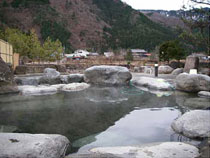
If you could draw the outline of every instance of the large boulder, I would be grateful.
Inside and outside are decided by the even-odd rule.
[[[9,66],[0,58],[0,94],[10,93],[14,93],[18,92],[18,90],[14,82],[14,78],[13,73]]]
[[[91,149],[92,154],[93,153],[102,154],[111,154],[119,158],[127,158],[131,157],[140,158],[197,158],[195,157],[199,156],[199,151],[196,147],[185,143],[177,142],[165,142],[163,143],[156,144],[152,144],[141,146],[133,146],[113,147],[102,147]]]
[[[182,73],[183,73],[183,68],[178,68],[174,70],[173,70],[171,74],[174,75],[178,75]]]
[[[29,134],[9,133],[1,133],[0,136],[0,158],[64,158],[65,154],[70,142],[69,141],[66,137],[59,135],[33,134]]]
[[[172,123],[172,128],[178,133],[185,135],[186,137],[193,138],[201,138],[210,137],[210,111],[208,110],[195,110],[186,113],[180,117]]]
[[[47,67],[44,71],[44,73],[42,77],[41,77],[39,82],[41,83],[39,84],[50,84],[50,85],[54,84],[58,84],[62,83],[60,76],[60,72],[56,71],[56,69],[48,68]]]
[[[176,78],[176,89],[188,92],[193,92],[206,91],[210,91],[210,77],[206,75],[196,74],[191,74],[183,73],[179,75]]]
[[[157,78],[145,77],[138,77],[140,78],[133,79],[131,80],[132,84],[136,85],[134,86],[146,87],[150,89],[159,90],[167,91],[168,90],[173,90],[173,85],[172,85],[166,81],[167,80]]]
[[[199,58],[194,56],[188,56],[185,63],[184,72],[185,72],[189,73],[190,69],[198,69],[199,67]]]
[[[170,74],[174,69],[167,65],[163,66],[159,66],[158,69],[158,73],[161,74]]]
[[[107,66],[103,65],[101,66],[94,66],[89,68],[85,70],[85,82],[97,85],[127,85],[132,77],[131,73],[129,71],[126,67],[116,66]]]

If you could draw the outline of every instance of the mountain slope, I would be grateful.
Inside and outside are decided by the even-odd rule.
[[[67,50],[78,49],[88,49],[105,51],[110,48],[114,49],[123,48],[140,48],[150,50],[154,49],[156,45],[159,45],[162,41],[173,39],[175,35],[174,31],[170,28],[165,27],[152,21],[142,14],[123,3],[119,0],[46,0],[6,0],[0,1],[0,26],[7,27],[15,27],[27,32],[31,29],[34,28],[39,36],[40,40],[44,40],[49,36],[53,39],[59,39],[63,44]]]

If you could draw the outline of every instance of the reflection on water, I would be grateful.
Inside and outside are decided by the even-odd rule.
[[[158,97],[154,94],[133,89],[125,89],[125,87],[120,88],[106,87],[107,88],[95,87],[91,87],[83,91],[77,92],[65,92],[53,95],[45,96],[32,96],[6,95],[0,96],[0,126],[14,126],[18,128],[18,132],[33,133],[62,134],[69,138],[73,145],[72,152],[76,152],[78,149],[82,152],[92,147],[100,146],[131,145],[161,141],[177,141],[177,137],[170,128],[170,123],[184,111],[176,102],[175,95]]]

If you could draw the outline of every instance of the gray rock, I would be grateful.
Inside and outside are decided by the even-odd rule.
[[[102,65],[100,66],[94,66],[89,68],[85,70],[85,82],[97,85],[127,85],[132,77],[131,73],[129,71],[126,67],[116,66],[110,66]]]
[[[161,74],[170,74],[174,69],[167,65],[163,66],[159,66],[158,69],[158,73]]]
[[[199,58],[194,56],[188,56],[185,63],[184,72],[185,72],[189,73],[190,69],[198,69],[199,67]]]
[[[140,78],[132,79],[131,81],[135,86],[139,86],[146,87],[150,89],[161,90],[165,91],[169,90],[173,90],[173,86],[165,80],[163,79],[158,78],[144,77],[138,77]]]
[[[205,109],[209,107],[210,107],[210,100],[207,98],[189,98],[185,100],[184,105],[186,107],[188,107],[194,109]]]
[[[198,96],[208,98],[210,98],[210,92],[206,91],[200,91],[198,94]],[[209,106],[210,106],[210,105],[209,104]]]
[[[205,138],[199,146],[200,150],[200,156],[196,158],[209,158],[210,156],[210,138],[206,138],[206,140]]]
[[[183,115],[176,120],[172,123],[172,128],[178,133],[182,134],[187,137],[192,138],[201,138],[210,137],[210,111],[208,110],[195,110],[188,112]]]
[[[176,78],[176,89],[179,90],[185,91],[188,92],[193,92],[206,91],[210,91],[210,77],[206,75],[196,74],[191,74],[183,73],[179,75]]]
[[[17,85],[37,85],[41,82],[40,81],[41,76],[31,76],[29,77],[15,77],[14,80],[15,81]]]
[[[68,77],[68,83],[79,83],[84,82],[84,74],[70,74]]]
[[[17,93],[18,91],[18,90],[14,82],[14,78],[13,73],[9,66],[0,58],[0,94],[11,93]]]
[[[29,134],[9,133],[0,133],[0,158],[63,158],[65,155],[66,150],[69,145],[69,140],[65,137],[60,135],[56,135],[36,134]]]
[[[60,72],[56,71],[56,69],[48,68],[47,67],[44,71],[44,74],[40,79],[39,83],[42,84],[51,84],[49,85],[56,84],[61,84],[62,82],[60,76]]]
[[[202,74],[210,76],[210,68],[200,68],[199,70],[199,74]]]
[[[60,76],[60,72],[56,71],[56,69],[50,68],[46,68],[44,71],[44,77],[49,78],[56,78]]]
[[[183,68],[178,68],[172,71],[174,72],[170,73],[173,75],[178,75],[182,73],[183,73]]]
[[[91,150],[92,153],[103,154],[111,154],[115,156],[117,156],[121,158],[197,158],[195,157],[199,156],[199,152],[197,148],[194,146],[187,144],[179,142],[165,142],[163,143],[155,144],[140,146],[134,146],[114,147],[105,147],[95,148]]]
[[[90,87],[90,85],[86,83],[72,83],[65,85],[60,89],[63,91],[68,91],[66,92],[71,91],[80,91],[86,89]]]
[[[72,74],[68,75],[62,75],[60,76],[62,83],[66,84],[73,83],[79,83],[84,82],[84,75],[82,74]]]
[[[30,86],[27,85],[23,86],[18,86],[18,88],[20,91],[22,95],[46,95],[53,94],[57,93],[57,88],[52,86],[46,86],[42,85],[36,86]]]

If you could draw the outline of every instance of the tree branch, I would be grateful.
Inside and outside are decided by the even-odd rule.
[[[206,2],[202,0],[198,1],[199,0],[191,0],[192,2],[200,4],[210,5],[210,2],[208,1]]]

